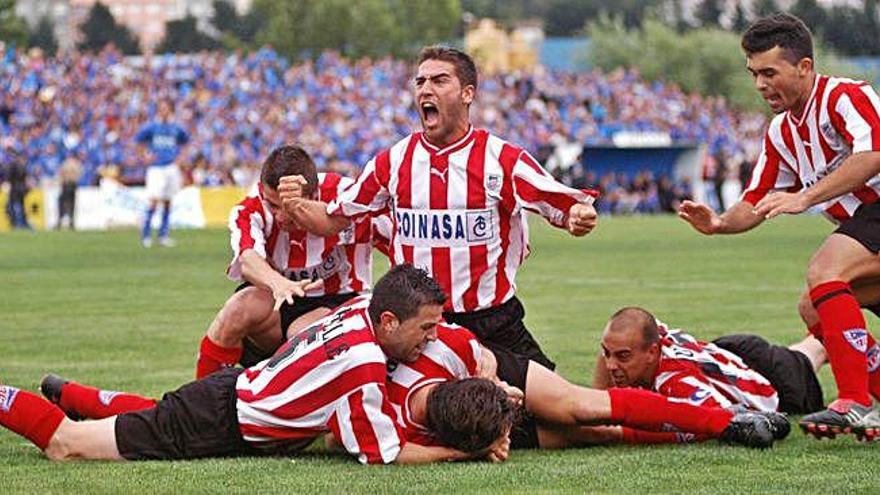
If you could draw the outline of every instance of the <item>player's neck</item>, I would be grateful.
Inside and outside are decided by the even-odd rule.
[[[465,121],[456,125],[454,130],[441,137],[436,137],[432,138],[428,133],[423,134],[428,142],[441,150],[457,142],[466,136],[471,127],[470,122]]]
[[[423,425],[425,424],[427,417],[427,405],[429,394],[438,384],[431,384],[420,388],[411,394],[408,399],[408,407],[410,415],[410,419],[416,423]]]
[[[817,76],[817,75],[814,71],[801,89],[800,97],[790,110],[792,116],[797,120],[801,119],[812,96],[813,90]]]

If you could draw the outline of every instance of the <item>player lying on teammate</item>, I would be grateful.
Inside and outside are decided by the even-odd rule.
[[[272,151],[263,163],[259,185],[231,211],[229,222],[233,259],[227,271],[230,279],[244,282],[226,302],[209,327],[200,345],[196,374],[197,379],[239,362],[248,367],[268,357],[287,339],[287,332],[291,322],[305,315],[299,322],[306,324],[326,315],[328,311],[370,288],[372,277],[372,245],[374,240],[371,217],[364,217],[336,235],[321,237],[302,231],[282,209],[277,188],[281,176],[295,174],[304,178],[303,196],[328,202],[353,181],[333,173],[317,173],[313,161],[305,150],[295,145],[284,145]],[[313,284],[303,285],[297,281],[314,280]]]
[[[772,345],[762,338],[754,335],[736,335],[724,336],[711,342],[701,341],[683,331],[669,328],[646,310],[636,307],[626,307],[615,313],[604,329],[601,342],[602,352],[598,359],[593,385],[597,388],[618,387],[641,387],[692,404],[727,408],[737,406],[760,411],[779,411],[795,414],[806,414],[824,409],[823,394],[815,372],[826,362],[824,347],[815,339],[810,337],[788,348]]]
[[[661,395],[638,389],[595,390],[574,385],[537,362],[502,349],[491,350],[480,345],[472,333],[459,326],[440,324],[438,328],[438,339],[427,344],[419,358],[411,362],[398,363],[389,374],[389,397],[406,428],[408,438],[414,442],[431,445],[448,445],[465,450],[484,411],[502,408],[496,394],[480,390],[484,387],[468,379],[475,376],[491,377],[505,390],[513,391],[522,399],[526,412],[511,433],[511,448],[553,448],[574,447],[602,443],[660,443],[683,442],[695,438],[716,438],[753,447],[767,447],[789,432],[788,422],[783,415],[776,413],[736,413],[717,407],[701,407],[675,402]],[[454,394],[457,387],[469,388],[472,399],[464,401],[431,401],[433,394]],[[439,411],[437,405],[453,402],[454,407]],[[597,427],[593,425],[624,425],[625,428]],[[661,431],[670,427],[677,432]]]
[[[52,460],[87,459],[123,460],[180,459],[261,455],[295,455],[318,437],[330,432],[362,463],[419,463],[469,458],[473,455],[442,447],[426,447],[407,442],[385,392],[388,360],[407,362],[415,360],[430,341],[435,341],[445,296],[439,286],[423,271],[401,264],[388,272],[376,285],[373,294],[356,298],[285,343],[271,359],[249,369],[228,368],[166,394],[152,407],[99,420],[76,422],[66,418],[63,409],[32,393],[8,386],[0,386],[0,424],[34,443]],[[507,456],[503,440],[492,446],[491,459],[500,461]],[[63,408],[71,390],[61,387],[59,400]],[[110,393],[103,395],[110,405],[116,400]]]

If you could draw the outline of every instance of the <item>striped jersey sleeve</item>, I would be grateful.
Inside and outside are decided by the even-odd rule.
[[[227,269],[227,274],[230,279],[242,281],[240,256],[248,249],[252,249],[263,258],[267,257],[267,239],[271,234],[273,226],[273,218],[264,210],[259,190],[260,186],[256,185],[245,198],[231,209],[228,220],[228,226],[230,233],[230,242],[233,253],[233,258]]]
[[[580,190],[571,188],[557,181],[527,152],[512,146],[509,151],[519,153],[518,159],[514,163],[511,173],[513,180],[513,191],[518,204],[528,210],[539,214],[545,218],[552,224],[559,227],[564,227],[570,207],[577,203],[592,204],[598,192],[590,190]]]

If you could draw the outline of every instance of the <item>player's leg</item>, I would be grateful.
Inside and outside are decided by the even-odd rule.
[[[648,431],[618,426],[562,426],[546,424],[539,424],[537,433],[540,449],[554,449],[584,447],[598,445],[620,444],[637,445],[662,444],[678,444],[693,443],[710,439],[708,436],[700,436],[689,433]]]
[[[44,397],[61,408],[71,419],[103,419],[123,413],[153,408],[157,403],[156,399],[125,392],[103,390],[65,379],[53,374],[47,374],[41,381],[40,389]]]
[[[49,459],[59,461],[64,461],[81,459],[98,460],[124,460],[120,454],[116,442],[116,421],[118,417],[114,416],[98,420],[75,422],[65,418],[51,439],[44,452]]]
[[[145,188],[148,201],[147,210],[145,211],[141,235],[141,241],[144,247],[150,247],[152,244],[152,220],[161,197],[162,188],[164,181],[161,167],[149,166],[146,171],[145,178]]]
[[[242,342],[245,337],[252,336],[264,342],[273,338],[276,343],[282,341],[279,312],[273,311],[274,301],[269,291],[252,286],[247,286],[233,294],[226,302],[209,327],[201,342],[197,365],[196,377],[201,378],[225,367],[234,366],[242,356]]]
[[[182,180],[179,168],[176,164],[172,164],[165,167],[164,174],[164,186],[162,194],[163,204],[163,209],[158,237],[160,245],[170,247],[174,245],[173,241],[169,238],[170,230],[171,205],[174,197],[180,190]]]
[[[802,354],[808,358],[814,373],[817,373],[821,367],[827,363],[827,354],[823,344],[817,338],[812,335],[808,335],[803,340],[789,346],[788,349]]]
[[[816,376],[812,359],[818,362],[824,359],[824,347],[812,336],[795,346],[795,350],[785,347],[771,344],[758,335],[740,334],[723,336],[713,341],[715,345],[736,355],[750,368],[768,380],[777,393],[778,403],[772,398],[763,399],[763,410],[777,410],[792,414],[806,414],[821,410],[825,407],[821,386]]]
[[[649,430],[658,430],[668,423],[683,431],[718,436],[724,431],[735,414],[720,408],[707,408],[669,401],[666,397],[646,390],[630,388],[612,388],[608,390],[597,390],[576,385],[533,361],[529,365],[525,394],[525,408],[542,422],[564,425],[589,425],[605,423],[619,424]]]
[[[801,425],[805,430],[818,435],[828,434],[832,436],[838,433],[854,431],[858,436],[873,436],[876,428],[880,428],[880,417],[871,408],[867,356],[869,336],[865,320],[851,284],[855,280],[877,278],[880,274],[880,261],[875,250],[869,249],[870,242],[859,240],[863,232],[876,226],[865,223],[857,216],[828,237],[810,261],[807,277],[811,301],[818,314],[822,340],[827,352],[838,389],[838,399],[829,406],[828,410],[808,415],[801,420]]]

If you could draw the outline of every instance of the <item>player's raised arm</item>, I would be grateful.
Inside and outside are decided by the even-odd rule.
[[[746,201],[740,201],[720,215],[704,204],[686,200],[679,205],[678,216],[687,222],[696,230],[704,235],[723,234],[734,234],[748,231],[763,222],[763,217],[755,213],[753,205]]]

